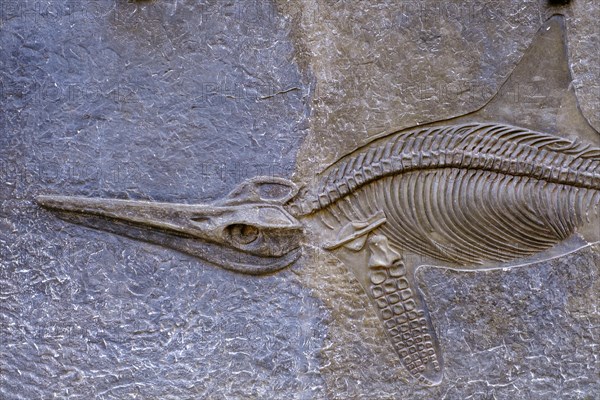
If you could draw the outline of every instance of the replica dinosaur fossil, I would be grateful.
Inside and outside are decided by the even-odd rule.
[[[600,148],[593,146],[600,138],[578,110],[567,63],[564,21],[555,15],[541,28],[534,42],[497,95],[478,111],[452,119],[382,135],[336,161],[298,191],[296,184],[282,178],[256,177],[245,182],[224,199],[211,204],[193,205],[57,196],[39,196],[38,204],[56,211],[70,221],[177,249],[231,270],[252,274],[270,273],[289,266],[301,255],[302,243],[316,244],[336,255],[352,270],[374,305],[388,335],[405,368],[423,384],[432,385],[442,382],[443,362],[435,330],[415,280],[415,270],[425,264],[465,271],[520,266],[557,257],[600,241]],[[549,90],[545,105],[559,110],[555,120],[523,118],[525,104],[506,101],[516,84],[546,74]]]

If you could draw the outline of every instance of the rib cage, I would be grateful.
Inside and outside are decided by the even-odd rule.
[[[385,212],[387,223],[378,228],[397,250],[429,257],[452,264],[465,265],[477,265],[492,261],[502,262],[535,254],[549,248],[572,235],[576,228],[586,221],[589,212],[597,212],[600,201],[600,191],[554,183],[521,176],[514,176],[481,170],[448,168],[444,169],[415,171],[404,174],[386,177],[362,188],[324,210],[330,220],[341,226],[350,221],[364,219],[380,210]]]
[[[290,205],[290,211],[297,216],[306,215],[332,204],[369,183],[387,176],[396,175],[418,170],[450,168],[480,170],[586,189],[600,190],[600,149],[554,136],[506,125],[473,123],[460,125],[410,129],[375,141],[344,157],[327,169],[317,183]]]

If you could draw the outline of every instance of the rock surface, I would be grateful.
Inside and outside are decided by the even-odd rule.
[[[566,14],[571,66],[581,109],[596,130],[600,130],[599,6],[592,1],[576,0],[565,6],[548,6],[546,1],[497,0],[493,2],[385,1],[368,2],[311,0],[295,1],[108,1],[39,2],[14,0],[0,3],[0,397],[4,399],[199,399],[336,399],[359,398],[396,399],[592,399],[600,397],[600,311],[600,247],[590,248],[553,261],[510,271],[463,273],[431,268],[421,269],[419,276],[445,356],[445,380],[435,388],[419,387],[402,368],[357,280],[335,259],[306,249],[306,256],[290,269],[262,278],[231,273],[173,251],[66,223],[37,207],[32,199],[41,193],[191,203],[216,200],[245,179],[257,175],[293,176],[300,182],[377,133],[467,113],[483,105],[508,75],[547,16],[557,12]]]

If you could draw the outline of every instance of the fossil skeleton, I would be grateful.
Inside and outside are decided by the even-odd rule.
[[[313,232],[319,232],[326,249],[334,251],[354,272],[375,305],[390,337],[405,366],[423,383],[433,384],[441,382],[442,365],[435,333],[414,279],[415,269],[420,265],[434,265],[463,270],[508,266],[514,261],[521,262],[534,255],[546,259],[597,240],[593,227],[597,225],[600,202],[600,150],[555,137],[505,125],[491,124],[469,124],[413,129],[384,138],[339,161],[318,182],[314,190],[290,204],[291,212],[300,218],[315,213]],[[587,239],[577,237],[578,228],[591,223]],[[355,254],[364,248],[369,257],[366,261]],[[409,254],[418,258],[415,263],[404,258]]]
[[[598,140],[598,134],[585,120],[577,108],[566,63],[563,21],[557,15],[547,22],[513,75],[526,74],[541,48],[555,45],[560,75],[554,83],[562,88],[562,108],[571,110],[567,117],[569,131],[562,135],[518,127],[509,121],[519,119],[519,112],[509,113],[498,95],[478,111],[461,117],[395,132],[377,138],[336,161],[299,192],[295,184],[283,178],[257,177],[244,182],[226,198],[211,204],[191,205],[59,196],[39,196],[38,203],[57,212],[70,221],[177,249],[231,270],[252,274],[270,273],[286,267],[300,256],[303,242],[319,243],[323,249],[332,252],[352,270],[373,303],[388,335],[407,370],[423,384],[433,385],[442,381],[443,365],[440,348],[426,305],[415,281],[415,270],[424,264],[462,270],[476,270],[519,266],[560,256],[600,241],[600,149],[588,142]]]

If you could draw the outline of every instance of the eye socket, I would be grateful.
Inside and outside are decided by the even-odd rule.
[[[258,187],[261,199],[268,200],[281,200],[282,202],[293,196],[294,192],[294,188],[282,183],[276,182],[265,182],[258,185]]]
[[[258,238],[259,234],[259,229],[251,225],[241,224],[235,224],[227,227],[228,235],[229,233],[230,238],[239,244],[249,244],[253,242]]]

